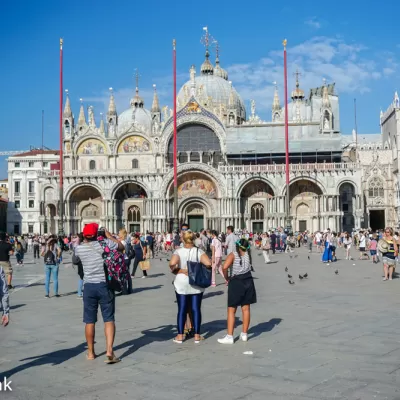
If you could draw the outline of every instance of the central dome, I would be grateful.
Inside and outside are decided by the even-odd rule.
[[[191,80],[190,80],[183,85],[178,94],[178,103],[183,106],[188,102],[194,89],[194,97],[201,102],[201,100],[205,100],[211,109],[220,107],[221,106],[227,111],[231,109],[236,110],[237,116],[242,120],[246,120],[246,112],[244,103],[240,96],[230,82],[219,76],[216,76],[212,74],[203,74]]]

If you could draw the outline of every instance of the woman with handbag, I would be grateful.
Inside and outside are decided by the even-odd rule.
[[[136,271],[139,264],[140,263],[146,260],[147,246],[143,245],[141,241],[140,236],[139,234],[135,234],[133,237],[132,241],[133,249],[135,255],[131,277],[134,278],[135,276]],[[147,270],[141,268],[143,272],[143,274],[142,278],[146,278],[147,276]]]
[[[270,238],[268,233],[264,233],[262,237],[261,246],[262,252],[263,250],[263,255],[265,263],[266,264],[270,263],[269,252],[271,247],[271,243]]]
[[[240,339],[246,343],[248,339],[248,330],[250,322],[250,305],[257,302],[256,293],[254,282],[251,272],[251,262],[248,254],[249,242],[245,239],[240,239],[236,244],[236,251],[232,252],[227,258],[223,266],[224,277],[228,280],[228,269],[232,267],[232,276],[229,280],[228,289],[228,306],[227,329],[227,335],[217,341],[221,344],[234,344],[234,339],[233,335],[235,323],[235,316],[238,305],[242,310],[242,316],[243,324]]]
[[[201,304],[204,291],[203,287],[196,286],[189,283],[188,268],[188,262],[199,262],[205,267],[211,269],[211,262],[209,258],[203,250],[194,247],[195,234],[189,230],[182,233],[183,247],[176,249],[171,258],[169,265],[172,272],[176,275],[174,283],[178,308],[177,323],[178,331],[178,335],[173,339],[174,343],[181,344],[184,339],[184,331],[187,314],[187,310],[190,308],[192,312],[194,332],[194,339],[196,344],[200,343],[201,311]]]

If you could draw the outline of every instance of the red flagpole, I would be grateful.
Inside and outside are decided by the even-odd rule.
[[[60,148],[59,153],[59,168],[60,166],[59,175],[59,197],[60,201],[59,210],[59,234],[62,235],[64,234],[64,213],[63,178],[63,39],[60,39],[60,80],[59,117],[59,144]]]
[[[177,167],[177,118],[176,107],[177,103],[176,99],[177,95],[176,58],[176,41],[177,40],[173,39],[173,96],[173,155],[174,184],[174,230],[179,230],[178,209],[178,190]]]
[[[286,220],[287,218],[286,224],[289,228],[290,220],[290,214],[289,205],[290,207],[289,198],[289,176],[290,178],[289,169],[289,140],[288,117],[288,93],[287,70],[287,52],[286,48],[287,44],[286,38],[283,42],[284,50],[284,88],[285,94],[284,92],[285,102],[285,161],[286,183]]]

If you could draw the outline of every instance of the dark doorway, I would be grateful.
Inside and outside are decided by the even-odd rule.
[[[339,209],[343,212],[342,225],[341,230],[345,232],[351,232],[355,226],[355,220],[354,216],[355,206],[355,189],[353,185],[349,183],[343,183],[339,189]]]
[[[254,233],[258,232],[262,232],[264,231],[263,228],[263,222],[253,222],[252,227],[253,228],[252,231]]]
[[[372,230],[384,229],[385,227],[385,211],[383,210],[371,210],[369,213],[370,217],[370,221],[369,225]]]
[[[197,216],[192,215],[191,217],[189,214],[188,218],[188,222],[190,230],[191,230],[194,232],[200,232],[202,228],[203,229],[205,228],[204,225],[204,217],[201,215],[195,215]]]
[[[299,231],[301,232],[305,232],[307,229],[307,221],[305,220],[300,220],[299,223]]]
[[[140,222],[139,224],[131,223],[129,229],[131,234],[132,233],[140,233],[141,229],[140,228]]]

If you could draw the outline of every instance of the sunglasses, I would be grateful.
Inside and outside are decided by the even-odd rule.
[[[188,228],[183,228],[180,230],[184,231],[188,231]]]

